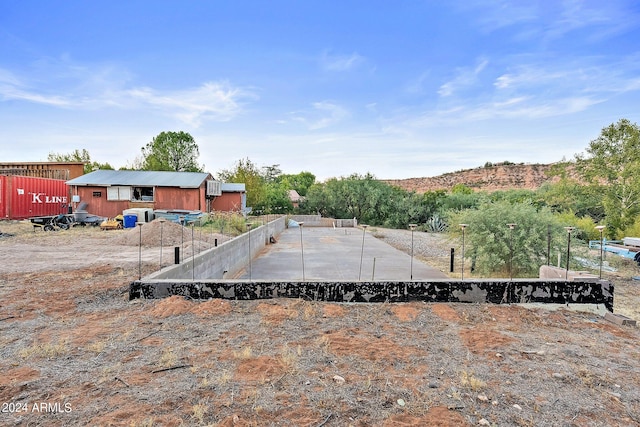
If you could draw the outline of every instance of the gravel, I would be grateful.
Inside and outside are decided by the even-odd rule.
[[[422,258],[426,261],[432,257],[448,257],[450,253],[449,247],[458,245],[451,240],[448,235],[441,233],[430,233],[418,231],[413,231],[413,245],[414,255]],[[376,237],[399,250],[411,254],[412,234],[411,230],[388,229],[384,228],[377,228],[371,232]]]

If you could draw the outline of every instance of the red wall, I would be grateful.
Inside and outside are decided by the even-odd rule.
[[[218,211],[233,212],[237,212],[241,211],[242,207],[242,193],[236,192],[231,192],[229,193],[224,193],[220,196],[215,197],[211,205],[211,210]]]
[[[68,212],[68,207],[70,200],[69,189],[64,180],[31,177],[14,175],[10,176],[0,175],[0,214],[3,219],[19,220],[37,216],[50,216]]]
[[[189,189],[170,187],[156,187],[154,193],[154,202],[132,202],[127,200],[111,201],[107,200],[107,187],[92,187],[80,186],[74,187],[72,191],[76,194],[80,196],[80,201],[88,204],[86,210],[91,214],[106,217],[114,217],[122,213],[125,209],[142,207],[156,209],[178,209],[206,211],[205,187],[204,186],[194,189]],[[93,192],[101,192],[100,197],[94,197]]]

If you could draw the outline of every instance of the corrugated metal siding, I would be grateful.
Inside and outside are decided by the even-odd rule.
[[[155,205],[156,209],[169,209],[205,210],[200,201],[200,188],[192,189],[165,187],[157,187],[155,190]]]
[[[60,180],[22,176],[0,176],[0,212],[5,219],[19,220],[31,217],[55,215],[68,212],[69,199],[69,189],[64,180]]]
[[[206,188],[204,183],[200,188],[191,189],[167,187],[154,187],[154,202],[133,202],[126,200],[107,200],[107,187],[95,186],[73,186],[73,192],[78,195],[81,201],[88,204],[86,209],[89,213],[100,216],[111,217],[121,214],[123,210],[132,208],[145,207],[170,210],[174,209],[197,210],[206,211],[205,192]],[[96,196],[99,192],[100,196]]]
[[[7,177],[2,175],[0,175],[0,219],[2,219],[6,218],[8,214],[7,211],[7,207],[5,206],[6,194],[5,195],[6,181]]]
[[[84,163],[80,162],[30,162],[26,163],[12,162],[0,163],[0,173],[6,175],[16,175],[65,180],[76,178],[84,174]]]
[[[130,202],[128,201],[107,201],[107,188],[98,186],[94,187],[73,187],[72,194],[79,196],[80,202],[88,204],[85,209],[91,214],[111,218],[121,214],[124,209],[128,209]],[[74,210],[80,204],[74,204]]]
[[[211,205],[211,209],[216,211],[239,212],[243,210],[242,195],[244,193],[224,193],[220,196],[216,197],[213,201]]]

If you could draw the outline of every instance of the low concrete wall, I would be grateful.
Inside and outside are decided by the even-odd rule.
[[[278,236],[285,228],[285,218],[284,216],[258,227],[231,240],[224,242],[220,246],[212,248],[197,255],[193,258],[185,259],[182,264],[168,266],[143,278],[143,281],[163,280],[199,280],[215,278],[223,279],[227,277],[231,277],[243,269],[249,263],[249,237],[251,241],[251,258],[255,257],[268,243],[271,236]]]
[[[196,299],[220,298],[242,300],[279,298],[277,297],[300,298],[317,301],[352,302],[396,302],[417,301],[437,302],[510,303],[602,304],[613,313],[614,285],[607,281],[590,282],[542,280],[498,280],[476,281],[445,280],[420,282],[414,281],[356,282],[276,282],[204,280],[200,281],[180,280],[149,280],[145,279],[130,284],[130,299],[143,298],[161,298],[173,295],[179,295]]]
[[[539,270],[539,275],[540,279],[552,279],[565,280],[573,281],[577,280],[582,281],[588,281],[595,282],[599,280],[598,276],[586,271],[580,271],[568,270],[560,268],[554,266],[550,266],[542,265]]]
[[[289,217],[296,222],[304,222],[304,227],[334,227],[338,228],[349,227],[354,227],[357,225],[357,221],[354,219],[344,219],[324,218],[319,215],[293,215]]]

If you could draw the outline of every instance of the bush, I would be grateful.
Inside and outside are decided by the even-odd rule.
[[[213,212],[208,214],[203,224],[203,227],[211,227],[215,230],[217,230],[222,234],[229,234],[236,235],[240,234],[246,230],[246,220],[243,215],[238,213],[220,212]]]
[[[531,204],[525,203],[513,204],[501,201],[481,205],[478,209],[469,209],[451,215],[448,221],[450,232],[460,235],[462,229],[455,224],[468,224],[465,230],[465,256],[471,259],[471,265],[475,266],[476,273],[483,276],[499,276],[508,277],[511,257],[511,249],[513,249],[512,272],[514,277],[537,277],[539,266],[546,263],[548,229],[552,233],[552,247],[561,245],[565,240],[566,233],[550,211],[545,208],[538,210]],[[512,231],[508,226],[511,222],[517,224]]]

